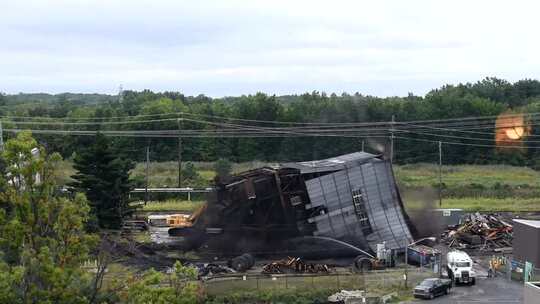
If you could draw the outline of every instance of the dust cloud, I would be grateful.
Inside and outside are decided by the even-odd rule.
[[[440,234],[444,231],[445,225],[441,220],[441,215],[433,211],[439,208],[438,199],[438,191],[434,188],[425,188],[419,188],[402,190],[401,192],[403,199],[406,211],[417,230],[419,238],[434,236],[438,238]]]

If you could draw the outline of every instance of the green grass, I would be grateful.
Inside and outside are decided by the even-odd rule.
[[[198,209],[205,202],[201,201],[197,201],[175,200],[167,200],[165,201],[151,201],[146,204],[148,205],[143,206],[141,210],[146,212],[149,211],[165,211],[192,212]]]
[[[149,177],[149,187],[176,187],[178,184],[178,171],[177,162],[170,161],[168,162],[150,162],[149,167],[148,173]],[[131,175],[133,177],[143,177],[143,181],[146,174],[146,164],[143,162],[141,162],[136,164],[135,168],[132,170]]]
[[[213,182],[214,177],[216,176],[216,172],[212,170],[199,170],[198,172],[203,179],[210,182]]]
[[[468,197],[464,198],[443,198],[441,208],[450,208],[463,209],[466,211],[505,212],[525,212],[540,211],[540,198],[525,199],[515,198],[491,198],[481,197],[475,198]],[[424,201],[419,201],[415,198],[407,198],[405,195],[404,200],[405,207],[408,212],[413,212],[428,208],[439,208],[438,200],[433,199],[429,204]]]
[[[442,166],[442,178],[443,182],[447,187],[460,186],[464,186],[472,184],[480,184],[486,187],[491,187],[498,183],[513,186],[521,186],[526,185],[532,187],[540,187],[540,172],[538,172],[526,167],[518,167],[503,165],[458,165],[454,166]],[[428,187],[438,183],[438,178],[439,170],[437,165],[420,163],[394,167],[397,179],[400,185],[404,187]]]
[[[442,208],[456,208],[463,209],[467,211],[481,211],[500,212],[504,211],[513,212],[521,212],[536,211],[540,210],[540,198],[526,199],[521,199],[507,198],[503,199],[489,198],[462,198],[458,199],[443,199],[442,204]]]
[[[500,165],[459,165],[455,166],[442,166],[443,195],[442,208],[458,208],[470,211],[508,211],[512,212],[527,211],[540,211],[540,173],[529,168]],[[394,167],[398,182],[407,210],[411,210],[433,206],[438,207],[438,196],[436,188],[438,184],[438,166],[433,164],[412,164]]]
[[[177,162],[171,161],[166,162],[150,162],[149,167],[149,183],[151,187],[175,187],[178,183],[178,166]],[[213,168],[213,162],[192,162],[200,176],[201,180],[189,186],[202,187],[213,184],[213,181],[216,174]],[[268,165],[268,163],[253,161],[252,162],[236,163],[232,167],[232,172],[237,173],[248,170]],[[132,170],[131,175],[133,177],[137,176],[144,177],[146,174],[146,164],[142,162],[136,164],[136,167]]]

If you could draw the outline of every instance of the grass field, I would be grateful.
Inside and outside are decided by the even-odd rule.
[[[442,206],[449,208],[461,208],[471,211],[540,211],[540,173],[529,168],[500,165],[457,165],[457,166],[442,166],[443,197]],[[437,189],[439,181],[438,165],[420,163],[399,166],[394,166],[396,177],[406,205],[411,208],[425,206],[427,201],[434,206],[438,206],[438,200]],[[149,179],[151,187],[173,187],[177,185],[177,162],[151,162],[149,169]],[[192,211],[200,205],[201,201],[190,202],[180,199],[170,199],[160,202],[150,202],[142,211]],[[212,184],[215,174],[212,162],[193,162],[200,178],[195,186],[207,186]],[[59,167],[59,183],[65,183],[71,181],[70,176],[76,173],[70,161],[63,161]],[[267,163],[254,161],[233,165],[233,173],[268,165]],[[138,163],[131,173],[132,177],[145,175],[145,163]],[[202,196],[197,199],[202,200]]]
[[[442,166],[442,172],[443,182],[447,187],[460,186],[464,186],[472,184],[478,184],[487,187],[491,187],[497,184],[504,184],[512,186],[521,186],[540,187],[540,173],[529,168],[523,167],[517,167],[502,165],[458,165],[456,166]],[[406,187],[423,187],[436,185],[438,182],[439,169],[437,165],[420,163],[400,166],[395,166],[395,173],[400,185]]]
[[[146,204],[148,205],[143,206],[141,210],[147,212],[145,211],[160,212],[169,211],[188,212],[192,212],[198,209],[204,202],[202,201],[196,201],[174,200],[167,200],[165,201],[151,201]]]
[[[178,166],[177,162],[171,161],[166,162],[150,162],[149,167],[149,183],[150,187],[175,187],[178,183]],[[201,180],[194,182],[198,185],[188,185],[191,186],[207,186],[212,184],[215,174],[213,167],[213,163],[209,162],[192,162],[197,170]],[[64,160],[59,163],[58,170],[58,182],[61,184],[65,184],[72,181],[71,176],[76,173],[72,162],[68,160]],[[232,169],[233,173],[236,173],[248,170],[267,165],[267,163],[256,161],[251,162],[237,163],[233,164]],[[131,177],[144,177],[146,174],[146,163],[141,162],[136,164],[135,168],[131,172]]]
[[[489,211],[498,212],[502,211],[517,212],[540,211],[540,197],[533,199],[507,198],[506,199],[486,198],[467,198],[453,199],[451,198],[443,199],[442,204],[442,208],[458,208],[470,211]]]
[[[442,208],[460,208],[469,211],[540,211],[540,173],[529,168],[500,165],[460,165],[456,166],[442,166],[443,195]],[[438,206],[438,166],[433,164],[412,164],[394,167],[396,175],[407,209],[413,209],[426,206]]]
[[[503,212],[529,212],[540,211],[540,198],[527,199],[517,198],[503,198],[505,199],[478,197],[479,198],[470,197],[472,198],[443,198],[441,208],[452,208],[463,209],[467,211]],[[431,203],[426,204],[426,201],[418,201],[416,197],[412,198],[408,198],[405,194],[404,199],[404,203],[407,211],[416,211],[427,208],[439,208],[439,203],[437,199],[433,199]]]

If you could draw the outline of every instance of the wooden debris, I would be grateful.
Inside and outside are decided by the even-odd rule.
[[[462,224],[450,227],[442,234],[441,239],[445,241],[450,248],[464,248],[484,250],[492,250],[500,248],[512,247],[513,231],[513,227],[499,216],[495,214],[484,214],[477,213],[466,216]]]
[[[328,265],[324,264],[318,264],[308,263],[304,262],[301,258],[297,257],[288,257],[288,258],[272,262],[273,263],[268,264],[263,267],[263,273],[273,274],[294,273],[317,273],[324,272],[326,273],[330,271]]]

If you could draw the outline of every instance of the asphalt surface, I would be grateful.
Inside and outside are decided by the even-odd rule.
[[[523,283],[505,280],[505,279],[499,277],[497,278],[478,278],[475,286],[454,286],[450,291],[448,295],[438,297],[432,300],[424,300],[420,299],[408,303],[423,303],[446,304],[485,304],[489,303],[498,304],[516,304],[523,303]]]
[[[523,302],[523,283],[508,280],[504,278],[504,274],[500,274],[495,278],[487,278],[488,263],[490,256],[477,256],[471,255],[473,262],[473,268],[477,275],[476,282],[474,286],[461,285],[453,286],[448,295],[441,296],[429,301],[419,299],[409,303],[466,304],[485,304],[489,303],[496,304],[518,304]],[[442,251],[443,265],[446,263],[445,259],[448,249],[445,245],[440,245],[436,248]],[[443,267],[442,275],[446,278],[446,271]]]

